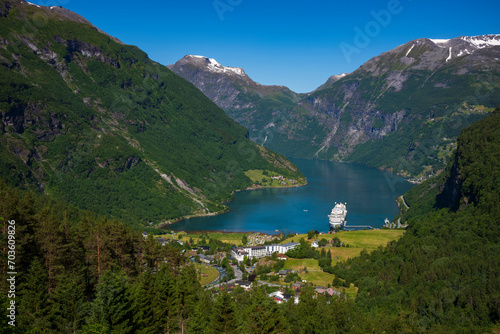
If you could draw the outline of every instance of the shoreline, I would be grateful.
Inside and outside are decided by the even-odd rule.
[[[162,222],[157,225],[156,224],[156,228],[163,229],[167,227],[175,224],[179,222],[193,218],[214,216],[219,215],[225,214],[231,211],[229,207],[225,210],[217,212],[212,212],[200,214],[196,214],[180,217],[173,220],[169,221]],[[265,186],[252,187],[252,186],[242,189],[234,190],[231,195],[233,195],[237,192],[257,190],[264,189],[275,189],[292,188],[296,188],[308,185],[307,178],[305,178],[305,183],[303,184],[291,185],[275,187],[271,186]],[[221,204],[228,203],[236,199],[233,198],[226,201],[221,202]],[[220,232],[223,233],[244,233],[242,232]]]
[[[307,178],[304,184],[289,185],[283,186],[251,186],[244,189],[235,190],[233,193],[238,192],[250,190],[269,189],[275,189],[292,188],[296,188],[308,185]]]
[[[417,176],[407,175],[402,173],[398,173],[393,171],[392,168],[376,167],[360,163],[351,162],[342,160],[341,159],[337,160],[333,159],[322,159],[302,158],[298,158],[296,159],[311,160],[317,160],[324,161],[335,162],[353,165],[356,166],[360,166],[369,168],[373,168],[384,172],[387,172],[395,176],[401,177],[403,179],[407,182],[411,183],[415,185],[420,184],[426,181],[429,178],[423,178],[421,181],[415,179],[419,177]],[[438,173],[434,175],[438,175],[441,173]]]
[[[177,223],[184,220],[194,218],[201,217],[216,216],[216,215],[228,213],[230,210],[228,209],[221,212],[212,212],[201,214],[195,214],[187,216],[180,217],[170,221],[167,221],[159,223],[156,227],[162,229],[166,226],[169,226]]]

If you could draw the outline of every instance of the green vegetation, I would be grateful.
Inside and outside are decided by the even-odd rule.
[[[305,184],[305,179],[302,178],[298,180],[286,178],[282,175],[279,175],[278,173],[265,170],[248,170],[250,171],[245,171],[245,175],[251,180],[253,184],[251,187],[285,187],[301,185]]]
[[[56,199],[140,226],[174,220],[180,217],[226,211],[220,203],[229,200],[235,190],[248,188],[253,183],[244,173],[248,170],[265,170],[298,180],[303,177],[296,167],[284,157],[256,145],[247,138],[248,131],[236,123],[192,85],[148,58],[146,54],[134,46],[119,44],[90,25],[65,18],[60,12],[16,2],[4,17],[0,17],[0,34],[4,41],[0,52],[0,175],[12,185],[42,191]],[[39,25],[32,24],[41,18],[45,21]]]
[[[291,258],[287,260],[286,259],[284,269],[300,270],[306,267],[310,270],[319,270],[321,269],[318,264],[318,261],[314,259],[297,259]]]
[[[497,156],[500,151],[500,107],[491,116],[464,130],[458,139],[458,148],[443,174],[433,178],[409,191],[404,197],[410,207],[400,218],[409,223],[408,230],[401,239],[371,253],[362,252],[360,257],[335,266],[333,272],[359,288],[356,304],[374,316],[387,315],[394,318],[404,319],[405,332],[417,331],[484,332],[500,319],[498,304],[500,293],[498,282],[500,266],[498,255],[500,251],[500,208],[498,204],[500,200],[500,161]]]
[[[162,247],[152,235],[145,238],[132,227],[105,215],[121,216],[128,222],[158,220],[178,215],[220,209],[218,202],[228,197],[234,189],[244,189],[253,182],[243,173],[248,170],[273,171],[282,175],[299,174],[287,160],[246,140],[246,131],[234,123],[190,85],[154,63],[136,48],[118,44],[87,25],[68,21],[55,12],[14,1],[0,4],[0,32],[2,39],[0,74],[0,223],[0,263],[4,274],[0,282],[0,316],[7,320],[9,282],[4,278],[9,270],[16,270],[16,328],[0,321],[1,333],[268,333],[481,333],[498,330],[500,290],[500,106],[488,117],[463,130],[457,141],[457,147],[443,173],[415,187],[404,196],[410,208],[399,217],[410,226],[400,239],[401,231],[360,231],[334,234],[347,246],[312,248],[305,235],[292,237],[301,244],[289,253],[289,265],[308,272],[294,275],[287,280],[308,279],[346,289],[350,296],[358,289],[356,298],[316,296],[312,286],[302,287],[299,303],[274,303],[266,286],[252,288],[249,293],[237,288],[231,292],[203,290],[196,267],[181,251],[190,249],[174,243]],[[196,241],[210,246],[208,253],[228,252],[229,244],[204,233]],[[406,92],[390,92],[379,101],[396,107]],[[258,269],[260,276],[286,267],[287,262],[275,259],[271,265]],[[425,151],[432,143],[407,141],[409,152]],[[8,242],[15,235],[15,268],[9,262]],[[367,87],[380,88],[380,81],[363,82],[366,97],[372,96]],[[464,95],[475,81],[468,78],[454,84],[462,84]],[[411,88],[417,89],[424,76],[410,79]],[[425,135],[434,127],[435,121],[425,122]],[[232,275],[228,257],[220,262]],[[460,110],[473,116],[480,111],[476,108]],[[36,29],[18,38],[34,21]],[[415,101],[415,108],[424,108],[426,101]],[[230,235],[241,243],[245,234]],[[296,132],[306,135],[307,125]],[[195,237],[179,233],[186,241]],[[40,187],[51,196],[40,195]],[[424,87],[419,94],[432,93]],[[96,208],[100,213],[80,209]],[[438,103],[431,94],[427,100]],[[350,258],[342,263],[336,257]],[[450,132],[459,130],[450,125]]]
[[[378,249],[381,246],[386,246],[388,242],[394,241],[399,239],[403,235],[404,231],[400,230],[386,229],[382,229],[380,230],[372,230],[346,231],[342,231],[335,234],[340,240],[346,244],[349,244],[350,248]]]
[[[363,332],[370,328],[383,328],[375,323],[366,323],[355,309],[352,301],[344,298],[315,297],[312,287],[303,287],[299,305],[288,303],[279,305],[269,297],[265,286],[254,288],[249,293],[237,288],[230,295],[223,291],[203,290],[198,280],[197,267],[181,255],[181,249],[173,245],[162,246],[151,236],[145,238],[128,226],[44,197],[12,188],[0,180],[0,220],[4,226],[15,219],[16,233],[16,270],[21,274],[16,277],[17,297],[16,327],[11,327],[4,321],[0,323],[0,332],[6,333],[43,332],[72,333],[76,332],[123,333],[155,332],[216,333],[254,333],[266,326],[270,331],[296,332],[327,332],[331,330]],[[8,282],[4,279],[0,283],[0,296],[1,314],[6,320]],[[0,251],[2,266],[6,266],[7,248],[3,247]],[[0,237],[2,244],[6,244],[8,236],[7,230],[3,228]],[[327,324],[316,319],[328,320]]]

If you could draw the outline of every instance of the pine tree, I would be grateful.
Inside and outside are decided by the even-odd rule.
[[[213,310],[213,300],[211,296],[209,291],[203,290],[200,294],[198,302],[195,304],[194,309],[188,323],[188,332],[193,333],[212,333],[211,328],[211,318]]]
[[[64,272],[57,277],[57,282],[51,293],[49,302],[51,315],[51,321],[54,328],[57,328],[58,333],[75,333],[83,324],[84,320],[84,316],[87,312],[88,305],[85,299],[85,283],[83,277],[70,274],[66,272]]]
[[[315,294],[313,287],[307,286],[302,288],[300,297],[300,301],[297,307],[297,314],[298,322],[301,332],[306,333],[316,333],[316,318],[323,316],[317,313],[317,300],[314,298]]]
[[[43,261],[39,258],[35,258],[30,267],[23,281],[20,285],[18,290],[19,292],[19,315],[17,319],[20,327],[23,328],[29,328],[30,331],[35,332],[46,332],[50,331],[50,322],[48,317],[49,313],[48,300],[48,288],[47,271],[43,266]]]
[[[212,317],[212,328],[215,333],[237,333],[237,328],[236,307],[231,295],[229,295],[227,291],[224,290],[220,292],[215,301],[213,310],[214,310]]]
[[[251,301],[245,311],[245,317],[246,321],[245,328],[245,332],[250,333],[283,333],[287,331],[288,327],[280,306],[275,301],[268,297],[264,288],[260,287],[252,290],[250,299]]]
[[[154,317],[155,325],[159,332],[174,332],[179,328],[181,309],[181,294],[176,281],[176,278],[173,271],[166,265],[162,265],[159,270],[155,274],[155,291],[156,291],[153,302],[155,313]]]
[[[37,215],[37,221],[38,221],[36,234],[37,238],[36,239],[40,247],[41,252],[45,261],[45,267],[47,268],[48,278],[48,288],[50,293],[55,284],[55,277],[62,269],[62,259],[61,259],[63,252],[61,252],[60,248],[63,243],[63,235],[59,231],[59,223],[54,212],[50,206],[51,205],[45,205]]]
[[[152,302],[156,293],[154,282],[155,278],[149,269],[138,277],[134,287],[133,299],[134,321],[136,325],[136,332],[141,334],[152,333],[156,333],[158,332],[154,321],[156,304]]]
[[[128,286],[125,275],[121,272],[106,271],[101,278],[101,282],[97,286],[96,299],[91,303],[89,324],[100,324],[110,329],[112,333],[132,333],[133,329],[131,306],[131,299],[129,295]]]
[[[181,332],[184,332],[186,328],[187,320],[190,316],[194,312],[196,304],[199,302],[198,298],[198,294],[201,289],[201,285],[199,283],[195,267],[192,265],[187,265],[182,268],[177,278],[177,288],[180,292],[180,296],[181,300],[180,305],[181,309],[180,318],[180,324]]]

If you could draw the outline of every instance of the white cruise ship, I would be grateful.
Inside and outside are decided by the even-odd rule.
[[[345,219],[347,214],[346,203],[335,203],[335,205],[330,214],[329,216],[328,214],[330,227],[332,229],[340,228],[346,225],[346,221]]]

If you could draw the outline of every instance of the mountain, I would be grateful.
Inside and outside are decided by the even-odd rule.
[[[229,80],[236,75],[208,70],[208,66],[194,66],[189,56],[183,58],[183,66],[173,65],[170,69],[192,82],[214,101],[229,96],[227,92],[230,86],[239,98],[225,100],[225,104],[219,104],[232,118],[251,129],[251,138],[269,148],[291,157],[343,160],[389,170],[410,177],[426,177],[441,170],[455,145],[455,141],[461,129],[486,116],[500,101],[500,34],[470,37],[466,36],[447,40],[416,39],[371,59],[354,72],[330,77],[327,82],[309,94],[286,94],[293,99],[278,99],[270,106],[258,103],[263,99],[257,94],[241,94],[252,90],[248,82],[257,87],[265,87],[254,83],[245,75],[245,80]],[[247,102],[251,108],[244,108],[242,101]],[[182,72],[180,68],[192,68]],[[221,86],[226,88],[219,92]]]
[[[167,67],[172,71],[192,83],[221,108],[233,119],[248,129],[250,138],[262,144],[266,142],[264,134],[266,128],[278,115],[285,114],[287,110],[291,110],[298,102],[301,95],[295,93],[283,86],[266,86],[255,82],[246,74],[242,68],[224,66],[218,63],[215,59],[202,56],[186,55],[174,64]]]
[[[330,76],[327,81],[316,89],[313,91],[318,91],[329,87],[339,80],[343,78],[349,74],[350,73],[341,73],[343,74],[334,75]]]
[[[462,37],[449,40],[420,39],[409,42],[370,60],[353,73],[335,82],[329,87],[314,93],[300,102],[301,106],[311,111],[329,115],[328,134],[321,144],[317,156],[323,153],[328,157],[332,156],[349,161],[388,169],[409,175],[419,174],[426,169],[434,171],[442,168],[461,129],[486,115],[499,101],[500,58],[499,34],[473,37]]]
[[[248,131],[235,122],[191,84],[173,73],[167,68],[149,59],[145,53],[134,46],[126,45],[99,30],[82,17],[63,8],[39,6],[20,0],[0,1],[0,176],[12,185],[41,191],[54,199],[66,201],[78,207],[113,216],[135,223],[159,222],[197,214],[213,214],[227,209],[219,202],[228,200],[234,191],[252,186],[254,182],[244,173],[250,170],[265,170],[298,180],[303,178],[299,170],[287,159],[248,140]]]
[[[498,203],[500,199],[500,106],[490,116],[463,130],[457,141],[457,147],[444,172],[411,189],[404,197],[409,207],[402,215],[402,220],[409,223],[408,229],[400,240],[390,243],[387,247],[336,266],[336,273],[359,287],[356,303],[364,310],[376,317],[382,314],[390,314],[403,320],[408,324],[395,332],[454,332],[485,333],[500,319],[500,287],[498,280],[500,276],[500,207]]]

